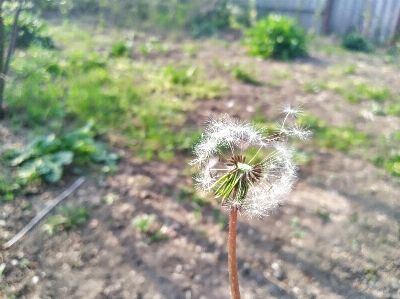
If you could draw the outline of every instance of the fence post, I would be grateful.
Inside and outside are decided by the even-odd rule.
[[[395,24],[394,32],[391,39],[390,43],[394,46],[398,38],[400,38],[400,12],[399,10],[397,17],[396,26]]]
[[[334,4],[334,0],[327,0],[325,8],[323,14],[323,29],[322,27],[323,34],[328,34],[330,33],[331,25],[330,26],[332,12]]]

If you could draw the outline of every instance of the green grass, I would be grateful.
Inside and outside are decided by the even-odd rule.
[[[183,187],[185,188],[181,188],[176,199],[179,202],[186,200],[199,206],[209,206],[211,202],[207,199],[199,196],[196,191],[193,187]]]
[[[147,237],[146,242],[150,243],[167,239],[169,237],[163,231],[163,227],[157,222],[159,222],[156,215],[154,214],[142,214],[142,215],[134,217],[131,222],[132,227],[136,228],[139,232]]]
[[[306,92],[313,93],[317,93],[322,90],[331,90],[340,95],[349,102],[355,104],[366,100],[378,102],[390,101],[394,98],[391,91],[388,87],[377,86],[371,83],[361,82],[353,82],[351,81],[341,82],[337,80],[332,80],[327,82],[312,82],[304,84],[304,88]]]
[[[396,176],[400,176],[400,151],[399,147],[400,141],[400,133],[398,132],[392,134],[378,138],[378,149],[375,153],[375,157],[372,157],[372,161],[377,167],[382,167],[392,174]]]
[[[313,131],[313,142],[317,145],[322,147],[331,148],[348,153],[356,155],[360,155],[365,159],[386,170],[391,174],[395,176],[400,176],[400,153],[398,145],[400,142],[400,133],[394,133],[387,136],[380,136],[376,139],[372,140],[365,133],[356,131],[353,127],[331,127],[327,126],[326,122],[314,116],[307,114],[303,114],[298,120],[299,124],[306,126]]]
[[[94,45],[97,37],[84,34],[74,27],[71,31],[58,32],[54,35],[66,45],[62,51],[48,51],[32,48],[25,52],[19,52],[12,64],[13,75],[17,78],[7,85],[7,98],[13,118],[13,125],[20,127],[32,127],[37,130],[60,131],[65,125],[81,125],[92,119],[101,133],[105,133],[111,141],[133,149],[137,157],[146,160],[155,158],[170,162],[174,157],[175,151],[188,150],[199,134],[197,129],[185,126],[186,113],[194,109],[194,100],[218,98],[227,92],[227,85],[219,79],[209,79],[205,70],[198,66],[189,64],[173,65],[164,65],[134,60],[125,57],[125,46],[118,41],[113,43],[108,40],[104,45],[100,44],[96,47],[111,49],[116,53],[109,57],[108,53],[97,51]],[[152,40],[152,48],[160,43]]]
[[[52,235],[60,231],[66,231],[77,228],[83,225],[87,220],[89,216],[89,213],[86,207],[82,206],[78,206],[73,204],[71,204],[60,208],[58,214],[49,217],[44,227],[46,232],[50,235]]]
[[[238,80],[243,82],[244,83],[252,85],[260,86],[264,84],[258,80],[254,75],[244,70],[239,66],[236,66],[232,68],[231,72],[234,77]]]
[[[328,211],[324,208],[318,208],[316,211],[316,213],[321,219],[325,221],[329,221],[330,219],[330,215]]]
[[[355,129],[350,127],[331,127],[327,126],[326,122],[313,116],[308,114],[304,114],[298,119],[298,123],[308,128],[313,131],[313,138],[317,145],[328,148],[332,148],[336,149],[340,151],[349,151],[356,148],[358,149],[368,147],[370,144],[368,137],[365,133],[355,131]]]

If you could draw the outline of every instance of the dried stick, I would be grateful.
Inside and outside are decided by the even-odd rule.
[[[15,243],[22,237],[37,223],[53,208],[60,202],[65,198],[67,197],[85,181],[85,178],[81,177],[73,184],[67,189],[54,199],[35,217],[15,236],[9,241],[3,245],[3,249],[10,247]]]

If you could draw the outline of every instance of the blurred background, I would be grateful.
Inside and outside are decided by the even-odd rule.
[[[227,213],[214,196],[197,191],[193,178],[199,170],[188,165],[194,144],[199,140],[205,122],[209,117],[225,114],[259,124],[269,134],[276,132],[284,105],[291,104],[304,110],[295,122],[313,131],[313,139],[293,142],[296,162],[299,166],[296,186],[286,203],[267,218],[249,219],[239,215],[237,248],[240,286],[243,298],[374,298],[400,299],[400,180],[400,2],[396,0],[298,0],[282,1],[264,0],[148,1],[64,0],[4,1],[0,4],[0,242],[5,245],[0,251],[0,298],[126,298],[149,299],[230,298],[226,249],[228,226]],[[6,243],[80,177],[86,179],[15,244]]]

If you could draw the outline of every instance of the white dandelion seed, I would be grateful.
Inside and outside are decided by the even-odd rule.
[[[266,137],[263,130],[251,124],[224,115],[219,118],[212,118],[207,121],[205,130],[199,142],[194,149],[195,158],[189,164],[199,166],[200,171],[198,175],[194,177],[197,185],[202,191],[213,192],[215,196],[221,200],[223,206],[231,209],[236,208],[249,217],[262,217],[268,215],[282,204],[292,189],[296,178],[296,167],[293,161],[294,150],[288,145],[289,137],[298,137],[303,140],[310,136],[310,132],[296,125],[288,125],[289,117],[299,116],[300,110],[289,105],[284,108],[285,117],[276,135]]]

